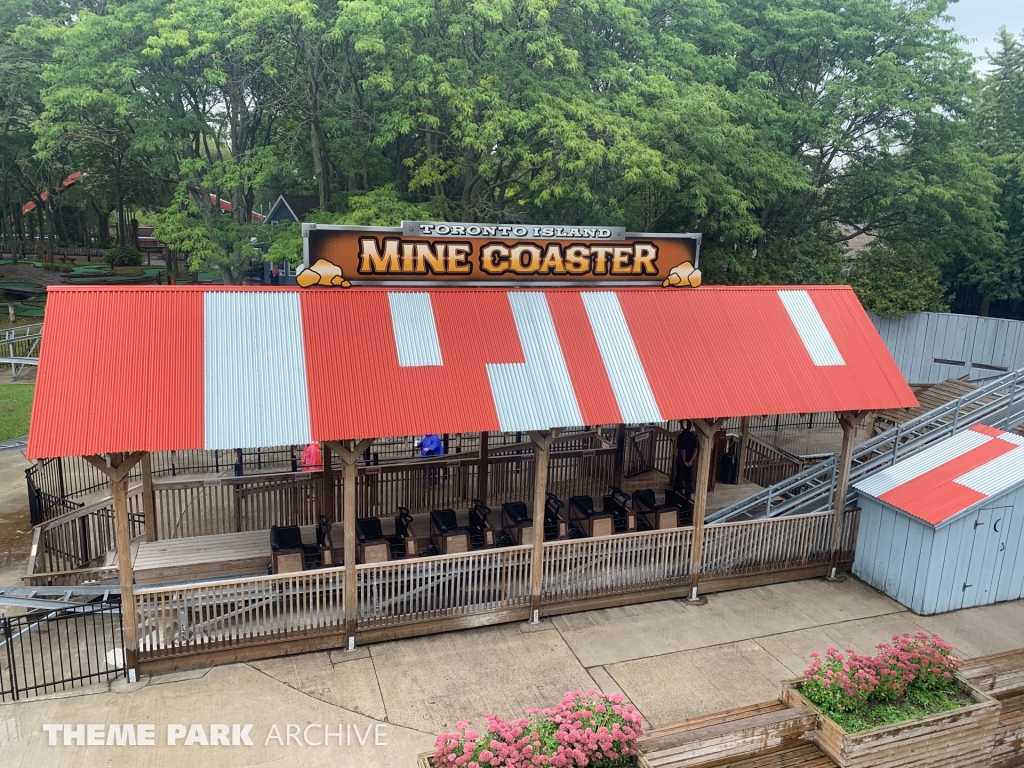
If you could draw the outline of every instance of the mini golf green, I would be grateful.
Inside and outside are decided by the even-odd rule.
[[[44,293],[47,287],[39,283],[24,281],[0,281],[0,291],[10,291],[22,293]]]

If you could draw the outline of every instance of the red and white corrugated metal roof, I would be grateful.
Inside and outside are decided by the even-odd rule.
[[[872,475],[853,486],[857,491],[880,500],[912,516],[934,525],[941,524],[990,498],[996,497],[1024,482],[1024,437],[983,425],[976,425],[933,447]]]
[[[601,423],[638,423],[671,419],[910,407],[918,403],[849,287],[556,290],[457,289],[395,290],[372,288],[306,290],[131,286],[50,288],[28,450],[31,457],[141,450],[253,447],[321,440],[489,430],[516,431]]]

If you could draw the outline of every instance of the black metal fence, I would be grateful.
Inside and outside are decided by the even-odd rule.
[[[70,607],[63,607],[50,611],[35,611],[25,615],[0,617],[0,702],[20,700],[35,695],[58,692],[116,679],[126,674],[123,652],[122,624],[119,600],[109,600]]]

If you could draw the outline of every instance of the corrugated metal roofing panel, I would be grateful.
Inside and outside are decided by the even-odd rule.
[[[611,292],[583,292],[582,299],[599,348],[600,354],[611,384],[621,416],[627,424],[662,421],[658,407],[616,294]]]
[[[956,478],[955,482],[971,489],[987,497],[994,497],[1024,481],[1024,450],[1018,447],[961,476]]]
[[[968,452],[988,441],[992,438],[974,430],[968,430],[957,434],[933,447],[919,453],[888,468],[873,474],[855,484],[854,488],[861,492],[878,497],[916,477],[945,464],[951,460]]]
[[[403,367],[428,366],[439,366],[443,364],[431,302],[430,294],[421,292],[390,292],[388,296],[391,318],[399,364]]]
[[[311,440],[303,340],[298,295],[294,293],[208,292],[204,295],[205,409],[205,448],[210,449],[301,444]]]
[[[301,410],[261,409],[251,398],[274,391],[279,404],[286,396],[293,405],[308,402],[308,430],[314,440],[611,423],[638,417],[672,419],[908,407],[917,403],[852,291],[845,287],[808,287],[805,291],[846,365],[816,367],[775,288],[621,289],[611,292],[577,290],[436,289],[411,291],[429,297],[438,352],[405,361],[439,363],[402,366],[389,295],[405,291],[368,288],[306,290],[188,287],[65,288],[52,289],[37,387],[37,400],[48,412],[33,419],[30,456],[142,449],[202,448],[208,419],[213,441],[259,441],[242,447],[303,441]],[[247,349],[210,348],[207,366],[233,364],[223,374],[209,376],[210,386],[231,376],[240,411],[211,393],[208,413],[203,392],[204,323],[212,323]],[[77,411],[67,420],[51,415],[60,411],[60,394],[100,380],[104,392],[133,392],[124,401],[99,399],[104,405],[93,416]],[[591,320],[582,293],[616,296],[622,317],[612,329]],[[230,310],[219,320],[204,319],[204,296],[254,298],[216,306],[256,307],[260,297],[274,296],[258,323],[253,310]],[[163,408],[172,401],[166,419],[139,419],[139,408]],[[102,306],[103,330],[80,321]],[[125,358],[119,348],[127,330],[133,356]],[[616,349],[608,364],[601,347]],[[611,299],[587,299],[609,307]],[[654,407],[641,384],[645,377]],[[137,376],[132,367],[155,373]]]
[[[1005,433],[999,438],[1007,441],[1019,446],[1024,446],[1024,436],[1019,435],[1012,433]]]
[[[542,430],[558,426],[583,426],[583,421],[552,317],[544,294],[537,292],[509,292],[508,297],[525,358],[525,363],[488,364],[487,368],[493,397],[502,431]]]
[[[32,458],[144,450],[159,451],[203,446],[203,293],[192,291],[152,292],[121,288],[116,290],[88,287],[50,288],[48,297],[27,453]]]
[[[777,293],[815,366],[832,366],[845,365],[845,362],[814,304],[806,290],[779,290]]]
[[[1024,447],[1016,436],[986,425],[976,425],[965,432],[954,436],[931,448],[853,485],[860,493],[870,496],[934,526],[943,525],[983,503],[1024,483]]]
[[[989,439],[984,443],[961,455],[952,458],[944,464],[918,475],[877,498],[934,525],[942,522],[984,500],[986,496],[956,482],[956,478],[993,460],[1015,449],[1012,445],[1004,441]]]

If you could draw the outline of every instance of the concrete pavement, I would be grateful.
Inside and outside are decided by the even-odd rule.
[[[626,693],[651,725],[775,698],[784,679],[800,675],[810,652],[832,645],[867,652],[896,632],[937,631],[965,656],[992,653],[1024,646],[1024,601],[979,608],[933,617],[918,617],[852,577],[841,583],[815,580],[712,595],[705,607],[670,601],[555,617],[535,626],[519,623],[386,643],[345,651],[324,652],[146,679],[134,685],[119,683],[110,691],[94,688],[71,695],[0,705],[0,764],[61,766],[180,765],[183,760],[211,766],[275,765],[336,766],[343,768],[412,768],[417,753],[430,749],[435,735],[464,717],[481,726],[488,710],[510,718],[527,706],[553,705],[567,689],[592,687]],[[63,735],[55,733],[56,746],[49,746],[44,724],[155,724],[155,746],[63,746]],[[195,723],[210,740],[210,724],[251,725],[248,735],[255,746],[185,746],[187,733],[167,747],[168,725]],[[332,734],[330,746],[309,746],[321,740],[325,723]],[[197,729],[191,741],[202,742]],[[340,725],[343,745],[336,744]]]

